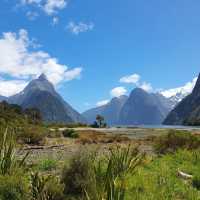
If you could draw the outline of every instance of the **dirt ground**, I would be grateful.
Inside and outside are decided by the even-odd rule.
[[[62,161],[68,159],[76,153],[82,151],[86,149],[91,150],[97,150],[103,153],[113,146],[122,145],[128,145],[137,146],[140,151],[150,154],[153,152],[152,147],[152,137],[162,134],[166,133],[166,130],[144,129],[132,129],[126,128],[128,129],[122,128],[102,129],[80,128],[75,128],[74,130],[79,133],[79,137],[75,139],[69,138],[60,137],[50,138],[46,137],[45,145],[39,146],[25,146],[19,150],[19,156],[22,156],[28,152],[29,152],[29,161],[33,163],[37,162],[42,159],[53,159]],[[61,132],[63,129],[60,129]]]

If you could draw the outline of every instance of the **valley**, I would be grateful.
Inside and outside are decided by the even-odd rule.
[[[11,196],[13,200],[104,200],[152,200],[159,199],[180,200],[198,200],[200,196],[200,180],[199,176],[200,164],[200,130],[198,120],[198,112],[200,88],[200,75],[192,93],[176,104],[170,99],[165,97],[160,93],[149,93],[140,88],[133,89],[129,96],[115,97],[105,105],[91,109],[80,114],[58,94],[53,85],[43,73],[38,78],[34,79],[26,86],[24,90],[15,95],[8,98],[1,97],[0,110],[0,199],[7,200],[7,194]],[[6,188],[14,188],[15,192],[11,190]],[[17,185],[18,180],[23,184]],[[190,119],[190,123],[186,122]],[[162,125],[163,121],[166,125]]]

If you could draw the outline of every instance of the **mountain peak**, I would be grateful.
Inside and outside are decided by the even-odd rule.
[[[46,75],[43,73],[37,78],[40,80],[48,80]]]

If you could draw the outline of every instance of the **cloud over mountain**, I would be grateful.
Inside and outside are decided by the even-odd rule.
[[[191,93],[196,83],[198,77],[196,77],[191,81],[186,83],[184,86],[170,89],[162,91],[161,94],[168,98],[169,98],[176,95],[178,93],[184,94],[187,95]]]
[[[127,90],[123,87],[117,87],[113,88],[110,92],[111,96],[114,97],[118,97],[126,94],[127,92]]]
[[[137,84],[139,81],[141,77],[139,76],[141,75],[136,74],[132,74],[130,75],[125,76],[121,78],[120,77],[120,82],[123,83],[128,83]]]
[[[103,101],[98,101],[96,104],[96,106],[101,106],[105,105],[110,101],[108,100],[101,100]]]
[[[58,59],[50,56],[47,52],[40,50],[36,50],[34,46],[37,46],[32,39],[30,39],[26,30],[22,29],[17,33],[11,32],[4,33],[0,39],[0,52],[1,50],[0,59],[0,75],[10,77],[12,81],[5,80],[1,80],[0,90],[0,94],[5,95],[6,92],[2,92],[4,91],[1,87],[3,85],[9,84],[11,86],[13,83],[17,86],[12,88],[9,96],[18,92],[17,88],[21,88],[26,85],[26,82],[38,76],[42,73],[45,73],[49,80],[55,85],[65,81],[69,81],[80,77],[81,72],[83,68],[80,67],[69,69],[69,67],[65,65],[59,63]]]

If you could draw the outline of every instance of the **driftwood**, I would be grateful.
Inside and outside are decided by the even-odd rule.
[[[194,177],[191,175],[183,172],[179,170],[178,171],[178,176],[182,177],[180,178],[188,179],[192,179]]]
[[[65,146],[63,145],[53,145],[51,146],[30,146],[23,149],[24,150],[43,150],[47,149],[60,148]]]

